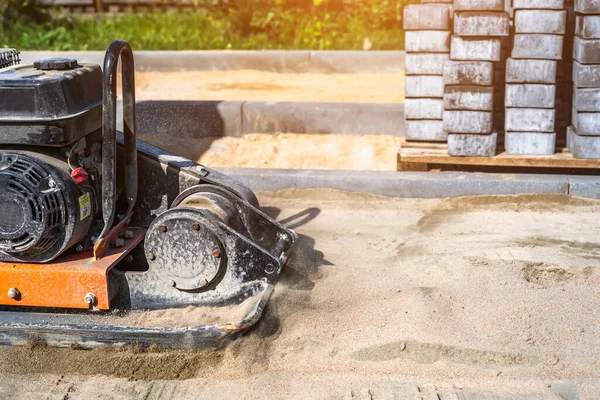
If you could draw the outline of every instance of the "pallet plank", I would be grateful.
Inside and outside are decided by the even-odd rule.
[[[575,158],[565,149],[550,156],[511,155],[504,152],[500,153],[494,157],[454,157],[447,155],[447,145],[438,145],[434,147],[427,144],[421,148],[415,143],[413,143],[407,148],[403,146],[398,152],[398,170],[417,170],[421,171],[429,169],[429,165],[433,165],[495,167],[504,167],[511,168],[515,167],[548,168],[587,169],[600,169],[600,160],[580,159]]]

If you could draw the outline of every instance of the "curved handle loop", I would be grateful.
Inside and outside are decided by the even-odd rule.
[[[123,121],[124,132],[124,190],[128,206],[126,216],[130,215],[136,203],[138,191],[137,151],[135,117],[135,73],[133,52],[129,44],[121,39],[112,43],[107,50],[104,62],[103,114],[102,183],[102,206],[104,225],[103,231],[98,239],[104,238],[112,228],[116,214],[117,186],[117,134],[116,126],[117,84],[117,68],[119,59],[122,60]]]

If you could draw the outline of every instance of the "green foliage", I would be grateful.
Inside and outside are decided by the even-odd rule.
[[[368,42],[371,49],[402,49],[404,45],[402,26],[402,9],[407,1],[395,0],[363,0],[348,2],[336,0],[204,0],[196,11],[166,12],[158,9],[143,13],[129,13],[116,17],[103,16],[85,17],[61,16],[45,22],[18,21],[6,28],[4,39],[0,38],[0,44],[25,50],[102,50],[113,40],[119,38],[127,39],[136,50],[236,49],[363,49]]]
[[[48,13],[36,6],[34,0],[0,0],[0,23],[4,29],[5,28],[17,22],[24,22],[32,24],[50,21],[50,16]]]

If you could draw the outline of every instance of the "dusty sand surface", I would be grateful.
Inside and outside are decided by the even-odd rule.
[[[138,101],[149,100],[212,100],[271,101],[311,101],[334,102],[402,102],[404,97],[404,73],[372,74],[322,74],[300,73],[280,73],[250,70],[234,71],[155,72],[136,72],[136,97]]]
[[[377,135],[305,134],[249,134],[242,137],[230,137],[195,139],[192,144],[189,139],[158,136],[141,136],[140,139],[171,152],[190,159],[201,164],[212,167],[265,168],[362,170],[382,170],[395,171],[397,167],[397,151],[405,140],[401,137]]]
[[[600,245],[599,202],[559,195],[483,197],[434,200],[393,199],[325,190],[266,192],[259,196],[266,211],[297,230],[301,236],[296,251],[289,262],[262,321],[252,332],[220,351],[202,353],[129,350],[57,350],[36,346],[14,349],[0,347],[0,398],[23,399],[41,398],[72,399],[107,398],[123,399],[222,398],[497,399],[600,398]]]

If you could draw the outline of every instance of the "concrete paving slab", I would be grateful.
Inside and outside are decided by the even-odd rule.
[[[431,30],[427,31],[405,31],[405,48],[407,52],[423,53],[448,53],[450,50],[450,33],[447,31],[434,31]]]
[[[257,102],[245,102],[242,107],[242,116],[243,134],[250,133],[334,133],[340,134],[385,135],[404,136],[404,105],[397,103],[324,103],[302,102]]]
[[[576,87],[585,88],[595,88],[600,87],[600,64],[585,65],[575,61],[572,66],[573,69],[572,74],[572,80]]]
[[[551,155],[555,154],[556,146],[556,133],[517,132],[505,132],[505,139],[504,146],[507,154],[518,155]]]
[[[494,81],[494,63],[483,61],[446,61],[443,66],[444,85],[467,85],[492,86]]]
[[[188,137],[192,138],[205,137],[238,136],[242,135],[242,106],[244,102],[240,101],[143,101],[137,103],[136,112],[136,122],[138,135],[153,135],[157,134],[182,138]],[[123,119],[119,118],[120,126]]]
[[[403,12],[403,25],[405,30],[449,30],[451,27],[450,9],[448,5],[434,4],[410,4],[405,6]]]
[[[600,136],[600,113],[595,113],[579,112],[573,108],[572,113],[572,123],[578,133],[582,135],[591,136]]]
[[[566,11],[552,10],[516,10],[514,14],[514,24],[516,33],[558,34],[564,34],[566,29],[566,19],[567,15]]]
[[[356,51],[340,51],[328,50],[326,51],[311,51],[309,69],[299,72],[324,73],[396,73],[404,72],[405,68],[405,51],[364,51],[360,50]]]
[[[444,101],[441,99],[420,99],[406,98],[404,104],[406,120],[441,120],[443,115],[444,105]]]
[[[407,120],[405,123],[405,135],[407,140],[421,141],[444,142],[447,140],[447,133],[443,129],[443,124],[442,120]]]
[[[139,135],[152,135],[159,131],[164,134],[180,137],[207,137],[240,136],[247,133],[322,133],[405,136],[404,127],[404,104],[398,103],[334,103],[290,102],[190,101],[144,101],[137,104],[137,124]],[[122,129],[122,119],[120,101],[117,107],[117,129]]]
[[[449,60],[449,54],[445,53],[407,53],[405,57],[406,71],[405,70],[406,75],[443,75],[444,64]]]
[[[571,153],[575,158],[590,159],[600,159],[600,136],[585,136],[578,134],[578,131],[573,126],[569,126],[567,130],[568,140],[568,146]]]
[[[494,38],[464,38],[454,35],[451,37],[451,44],[450,59],[456,61],[499,61],[501,57],[501,43],[500,39]]]
[[[485,111],[492,111],[494,108],[494,88],[492,87],[458,85],[460,86],[445,86],[444,91],[444,110],[462,110]]]
[[[515,34],[512,52],[511,54],[512,58],[521,59],[535,59],[558,60],[562,60],[563,48],[563,35],[533,34]]]
[[[451,133],[491,134],[493,127],[492,121],[493,119],[493,113],[490,111],[467,111],[445,110],[443,117],[444,125],[444,131]]]
[[[454,10],[457,11],[504,11],[504,0],[454,0]]]
[[[497,133],[493,132],[492,134],[483,135],[473,134],[448,134],[448,154],[452,156],[464,156],[487,157],[491,157],[496,155],[497,143]]]
[[[596,112],[600,113],[600,88],[575,88],[573,95],[573,107],[576,111],[581,112]],[[600,119],[600,114],[598,114],[598,119]]]
[[[507,108],[505,115],[505,131],[522,132],[546,132],[551,133],[555,132],[555,116],[556,114],[554,109],[541,109],[519,108]]]
[[[573,58],[577,61],[583,64],[600,64],[600,39],[583,39],[576,36],[574,39]]]
[[[568,176],[569,186],[569,194],[573,196],[585,198],[596,199],[600,199],[600,176]]]
[[[428,75],[426,76],[413,75],[405,77],[405,98],[443,98],[444,92],[443,76],[436,76]]]
[[[598,14],[600,9],[600,0],[574,0],[574,8],[576,12],[586,14]]]
[[[460,11],[455,13],[454,20],[454,33],[459,36],[466,37],[486,37],[509,36],[509,25],[510,17],[509,13],[505,12],[466,11]]]
[[[554,108],[556,101],[556,85],[534,84],[506,84],[505,97],[505,107],[512,108]]]
[[[564,0],[513,0],[512,8],[516,10],[519,9],[563,9],[564,5]]]
[[[277,71],[300,72],[310,68],[310,53],[306,51],[293,51],[285,52],[268,50],[266,51],[238,51],[234,52],[222,51],[172,51],[150,52],[136,52],[136,60],[140,65],[140,70],[144,70],[145,66],[151,67],[153,71],[219,70],[244,69],[252,69],[268,71]]]
[[[600,39],[600,15],[576,15],[576,22],[575,35],[576,35],[584,39]],[[598,11],[600,14],[600,9]]]
[[[508,58],[506,64],[506,83],[542,83],[552,84],[557,82],[557,61],[551,60],[517,59]]]
[[[548,193],[556,193],[565,194],[569,192],[569,181],[566,176],[558,175],[469,173],[445,172],[436,173],[426,172],[393,172],[359,171],[301,170],[244,169],[218,168],[216,169],[247,185],[255,191],[278,190],[293,188],[300,189],[325,188],[352,191],[392,197],[409,198],[433,198],[481,195],[498,195]]]

